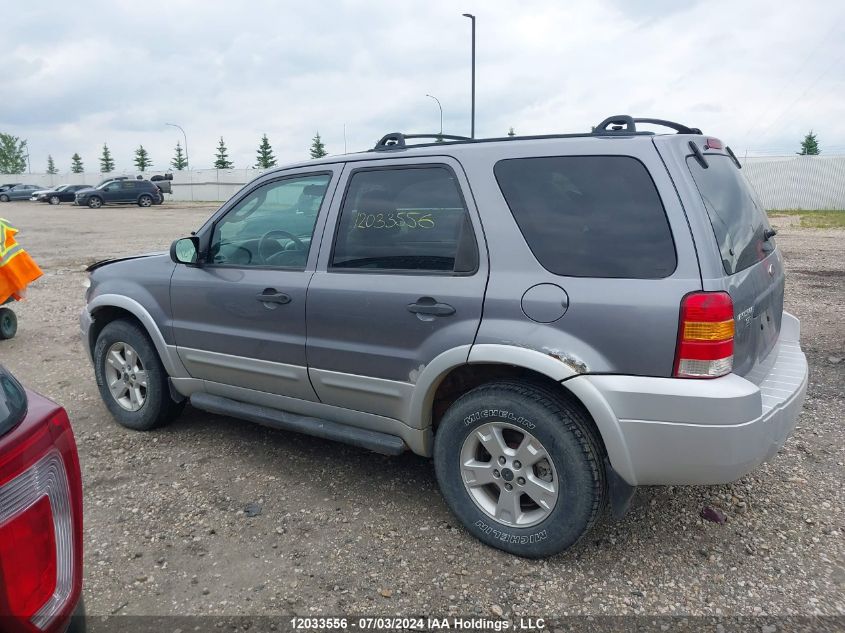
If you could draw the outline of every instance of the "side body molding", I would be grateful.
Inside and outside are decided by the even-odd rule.
[[[102,294],[91,300],[86,309],[93,317],[99,308],[111,307],[120,308],[130,313],[140,321],[153,343],[168,375],[173,378],[187,378],[189,375],[178,356],[175,346],[168,345],[158,325],[148,311],[137,301],[124,295],[110,294]]]

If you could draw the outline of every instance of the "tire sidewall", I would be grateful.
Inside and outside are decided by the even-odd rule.
[[[10,200],[10,198],[6,195],[0,195],[0,202],[9,202]]]
[[[100,198],[96,197],[91,197],[88,202],[88,206],[91,208],[98,208],[102,206],[103,202]],[[99,203],[94,203],[95,200],[99,201]]]
[[[146,334],[137,326],[122,319],[110,323],[103,328],[96,341],[93,353],[96,382],[105,405],[118,423],[130,429],[142,431],[154,428],[160,424],[170,396],[167,390],[167,378],[156,351]],[[105,357],[110,347],[117,342],[125,342],[135,349],[147,374],[147,387],[146,400],[138,411],[129,411],[120,406],[112,395],[106,383],[105,374]]]
[[[559,552],[575,544],[591,525],[595,515],[595,473],[584,452],[585,437],[580,442],[574,433],[568,429],[565,421],[555,417],[551,411],[529,398],[506,390],[485,389],[468,393],[453,404],[442,420],[435,437],[435,469],[441,490],[450,508],[472,535],[489,545],[523,557],[538,558]],[[479,427],[497,421],[523,428],[537,439],[547,451],[553,463],[557,477],[558,500],[551,514],[539,524],[524,528],[510,527],[497,522],[480,509],[467,491],[462,479],[460,453],[466,438]]]
[[[152,206],[153,202],[152,196],[148,194],[144,194],[139,197],[138,201],[138,205],[142,207],[148,207]]]

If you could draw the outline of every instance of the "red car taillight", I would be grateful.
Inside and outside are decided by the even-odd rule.
[[[34,431],[16,438],[13,431],[5,439],[0,456],[0,619],[4,631],[31,633],[45,631],[51,632],[66,624],[80,597],[82,577],[82,525],[81,478],[75,442],[66,412],[54,410],[46,423],[39,424]]]
[[[684,297],[681,304],[678,340],[673,374],[677,377],[698,378],[711,378],[726,375],[732,370],[734,342],[734,320],[732,299],[727,292],[693,292]]]

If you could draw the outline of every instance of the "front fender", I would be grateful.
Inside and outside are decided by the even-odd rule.
[[[154,345],[168,375],[174,378],[190,377],[175,351],[175,347],[167,344],[165,338],[152,315],[141,303],[125,295],[108,293],[98,295],[89,302],[86,309],[95,321],[97,309],[108,308],[118,308],[130,313],[139,321],[146,331]]]

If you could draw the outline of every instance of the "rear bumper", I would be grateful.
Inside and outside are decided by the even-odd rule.
[[[808,365],[799,344],[800,322],[793,316],[784,312],[780,338],[765,369],[756,375],[741,377],[733,374],[712,380],[700,380],[623,376],[579,376],[563,383],[579,396],[594,415],[601,431],[614,469],[631,485],[702,484],[728,483],[741,477],[777,453],[792,431],[803,405],[808,379]]]

